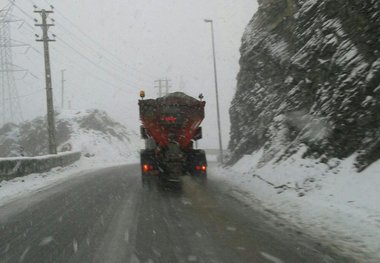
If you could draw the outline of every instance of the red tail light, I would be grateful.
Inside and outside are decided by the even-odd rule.
[[[206,171],[207,167],[204,165],[200,166],[197,166],[195,167],[197,171]]]
[[[153,166],[146,164],[144,164],[143,167],[143,171],[146,172],[153,170]]]

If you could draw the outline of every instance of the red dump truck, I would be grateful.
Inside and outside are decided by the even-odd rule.
[[[194,142],[202,138],[202,130],[200,125],[204,117],[204,112],[205,102],[202,95],[199,95],[199,100],[180,92],[175,92],[156,99],[144,99],[145,93],[141,91],[139,103],[140,118],[142,123],[141,130],[141,135],[145,142],[145,149],[140,151],[142,179],[145,182],[156,176],[161,180],[167,182],[180,182],[181,175],[191,175],[199,178],[204,182],[207,177],[207,164],[205,150],[194,149]]]

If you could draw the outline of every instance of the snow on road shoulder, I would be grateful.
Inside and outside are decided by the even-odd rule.
[[[257,169],[263,151],[259,151],[253,154],[245,156],[233,166],[228,168],[219,167],[209,173],[212,177],[227,182],[240,192],[246,192],[252,198],[260,200],[264,206],[276,212],[281,217],[294,224],[308,233],[320,239],[334,244],[336,249],[346,254],[355,256],[366,262],[380,262],[380,252],[380,160],[361,173],[357,173],[352,164],[355,156],[342,160],[334,159],[325,164],[315,160],[301,158],[302,151],[285,161],[277,164],[271,163]]]
[[[0,181],[0,207],[14,200],[28,196],[34,193],[53,186],[65,181],[85,174],[91,171],[109,167],[113,167],[127,164],[138,163],[137,155],[132,155],[129,159],[122,162],[101,162],[84,157],[79,161],[67,167],[59,167],[51,169],[49,172],[32,174],[25,176],[15,178],[11,180],[6,180]]]

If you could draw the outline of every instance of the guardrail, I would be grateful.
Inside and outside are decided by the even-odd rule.
[[[67,153],[60,153],[56,155],[50,155],[35,157],[20,157],[0,158],[0,180],[8,180],[13,178],[22,176],[33,173],[37,173],[46,172],[55,167],[62,167],[67,166],[79,160],[81,156],[81,152],[71,152]]]

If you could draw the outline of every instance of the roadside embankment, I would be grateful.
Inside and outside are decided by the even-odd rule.
[[[13,178],[22,176],[33,173],[39,173],[48,171],[53,168],[60,166],[62,167],[67,166],[79,160],[81,156],[81,152],[71,152],[67,153],[60,153],[56,155],[50,155],[34,157],[18,157],[4,158],[0,158],[0,180],[8,180]]]

